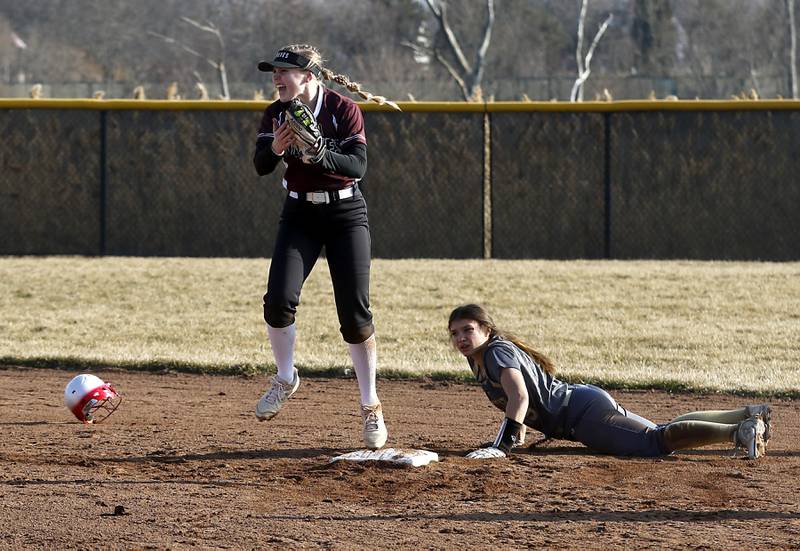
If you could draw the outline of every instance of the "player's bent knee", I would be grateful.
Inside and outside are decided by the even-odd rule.
[[[358,344],[365,341],[374,334],[374,325],[372,323],[361,327],[341,327],[340,330],[345,341],[350,344]]]
[[[281,328],[286,327],[294,323],[295,319],[295,314],[290,309],[283,307],[272,306],[265,303],[264,306],[264,319],[269,326],[276,328]]]

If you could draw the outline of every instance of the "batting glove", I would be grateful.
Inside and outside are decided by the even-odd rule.
[[[465,458],[472,459],[489,459],[502,458],[506,457],[506,453],[500,449],[495,447],[490,447],[486,448],[481,448],[473,451],[467,454]]]

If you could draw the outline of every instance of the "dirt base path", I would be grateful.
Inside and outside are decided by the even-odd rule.
[[[331,456],[361,448],[357,386],[355,380],[304,378],[297,395],[273,422],[257,423],[251,411],[267,380],[175,374],[160,375],[113,371],[97,373],[126,396],[121,407],[103,426],[81,426],[62,405],[63,389],[74,372],[0,368],[0,548],[250,548],[282,545],[334,549],[493,547],[640,548],[644,547],[697,548],[785,548],[800,544],[800,453],[798,446],[799,401],[772,401],[776,427],[767,458],[755,461],[731,458],[729,450],[711,449],[660,459],[625,459],[596,455],[573,443],[549,441],[533,451],[516,453],[510,460],[472,462],[461,455],[493,437],[501,417],[476,386],[436,382],[378,381],[390,432],[389,446],[429,449],[440,453],[440,462],[420,469],[379,464],[327,463]],[[627,408],[659,422],[692,410],[733,408],[746,404],[746,399],[722,395],[673,395],[657,392],[614,393]]]

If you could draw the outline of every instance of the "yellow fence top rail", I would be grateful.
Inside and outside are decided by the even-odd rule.
[[[800,110],[800,100],[620,100],[622,101],[558,102],[494,102],[485,104],[488,112],[554,111],[559,112],[593,112],[658,111],[730,111],[753,110]]]
[[[404,112],[584,112],[691,111],[800,110],[800,100],[625,100],[621,101],[554,102],[550,101],[468,102],[397,102]],[[238,100],[178,100],[88,99],[54,99],[0,98],[0,109],[72,109],[95,110],[174,110],[249,111],[263,111],[272,101]],[[373,102],[359,102],[361,109],[368,112],[395,112],[389,105],[379,105]]]

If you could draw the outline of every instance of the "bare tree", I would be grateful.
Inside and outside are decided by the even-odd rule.
[[[518,98],[524,93],[535,99],[569,98],[576,78],[591,68],[583,93],[586,101],[607,86],[616,99],[646,96],[651,89],[659,98],[671,93],[685,97],[723,98],[755,87],[760,97],[792,97],[792,65],[800,72],[796,40],[790,51],[793,22],[798,18],[799,0],[592,0],[583,20],[580,69],[576,75],[576,25],[582,2],[559,0],[374,0],[280,0],[138,0],[134,2],[105,2],[97,0],[41,1],[0,0],[0,74],[6,91],[26,96],[31,85],[41,81],[46,95],[89,96],[99,85],[109,96],[129,96],[136,85],[146,86],[149,95],[160,95],[171,81],[178,81],[183,96],[196,97],[196,82],[204,82],[212,98],[221,95],[220,83],[226,80],[230,97],[252,97],[253,90],[266,86],[264,96],[271,96],[271,87],[253,63],[282,44],[307,41],[321,47],[330,66],[382,94],[423,99],[458,99],[493,94],[502,99]],[[609,12],[613,19],[589,61],[586,54],[595,31]],[[405,42],[418,38],[428,57],[415,60]],[[11,87],[20,61],[24,61],[26,86]],[[29,47],[23,51],[7,38],[16,31]],[[296,25],[296,14],[303,12],[303,25]]]
[[[202,31],[210,33],[216,37],[219,47],[219,54],[217,59],[212,59],[204,55],[192,48],[174,38],[152,31],[148,31],[148,34],[157,37],[170,44],[174,44],[189,53],[204,60],[217,70],[220,82],[222,99],[230,99],[227,75],[225,63],[225,43],[219,28],[211,22],[208,22],[204,25],[188,17],[183,16],[179,19],[189,24]]]
[[[786,7],[789,21],[790,39],[790,75],[791,93],[793,99],[798,99],[797,55],[797,42],[796,27],[794,13],[794,0],[786,0]]]
[[[585,58],[583,56],[583,42],[584,26],[587,9],[588,0],[582,0],[578,23],[576,56],[578,76],[573,85],[570,95],[570,102],[583,101],[584,93],[584,84],[591,72],[590,66],[594,51],[613,18],[611,13],[600,26],[589,48]]]
[[[445,37],[447,46],[456,62],[455,66],[440,50],[434,47],[425,47],[421,45],[405,42],[404,45],[410,47],[418,54],[431,56],[446,69],[448,73],[458,85],[465,101],[479,100],[481,95],[481,84],[483,76],[486,54],[490,44],[492,31],[495,19],[494,0],[486,0],[487,16],[482,38],[473,65],[468,61],[456,35],[451,27],[447,17],[448,6],[446,0],[426,0],[427,5]]]

